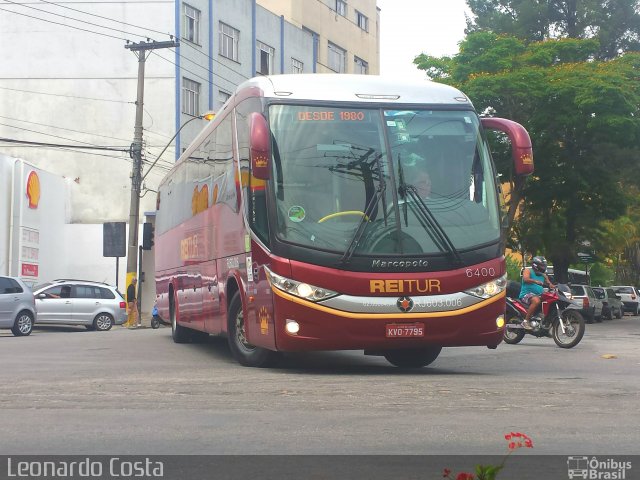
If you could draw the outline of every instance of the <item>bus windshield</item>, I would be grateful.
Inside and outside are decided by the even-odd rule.
[[[494,172],[486,143],[480,134],[478,117],[471,111],[441,110],[390,110],[370,108],[333,108],[310,106],[270,105],[269,119],[273,135],[272,190],[276,207],[275,232],[280,241],[351,255],[399,255],[448,254],[497,241],[500,235],[497,193]]]

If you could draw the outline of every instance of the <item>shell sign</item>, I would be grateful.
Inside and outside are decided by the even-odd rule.
[[[27,179],[26,190],[26,195],[29,202],[28,206],[32,209],[37,209],[39,202],[41,194],[41,189],[39,177],[35,171],[31,171]]]

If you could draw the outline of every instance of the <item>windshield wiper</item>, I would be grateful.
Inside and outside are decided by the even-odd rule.
[[[366,224],[371,217],[381,198],[383,205],[383,211],[385,226],[387,225],[388,214],[386,206],[386,183],[382,169],[381,160],[382,154],[380,153],[374,157],[378,174],[378,185],[374,194],[372,195],[365,208],[364,214],[361,218],[348,246],[340,260],[341,265],[347,264],[351,258],[366,228]],[[363,159],[371,155],[375,149],[370,149],[362,158]]]
[[[404,200],[403,209],[405,225],[408,225],[407,207],[410,202],[412,209],[416,210],[416,216],[419,222],[435,244],[441,251],[450,253],[458,264],[462,262],[460,255],[447,233],[418,193],[414,185],[405,183],[400,154],[398,154],[399,186],[399,194]]]

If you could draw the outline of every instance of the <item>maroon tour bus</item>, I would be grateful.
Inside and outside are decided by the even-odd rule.
[[[412,83],[368,75],[279,75],[254,78],[244,82],[181,156],[159,186],[156,222],[156,286],[159,315],[171,323],[174,342],[183,343],[208,334],[227,336],[232,355],[244,366],[269,366],[279,351],[364,350],[365,354],[384,356],[391,364],[406,368],[426,366],[435,360],[443,347],[472,346],[496,347],[503,337],[506,277],[498,179],[483,129],[502,130],[511,140],[515,175],[527,175],[534,171],[530,138],[524,127],[507,119],[479,117],[467,96],[450,86],[429,82]]]

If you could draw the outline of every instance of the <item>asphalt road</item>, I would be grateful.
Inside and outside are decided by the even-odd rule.
[[[155,455],[166,454],[502,454],[505,450],[504,434],[515,430],[527,433],[536,444],[531,454],[638,454],[640,416],[638,406],[640,351],[640,317],[629,317],[588,326],[582,343],[571,351],[558,348],[551,339],[526,338],[519,346],[501,344],[496,351],[478,347],[446,349],[430,367],[408,372],[393,367],[380,357],[366,357],[360,352],[329,352],[287,355],[277,369],[251,369],[235,364],[223,339],[212,339],[204,344],[176,345],[171,341],[169,328],[130,330],[117,327],[109,332],[89,332],[82,328],[37,328],[29,338],[15,338],[7,331],[0,331],[0,450],[5,454]]]

